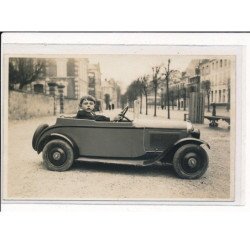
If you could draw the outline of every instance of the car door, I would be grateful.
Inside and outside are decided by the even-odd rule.
[[[131,122],[121,122],[117,123],[109,122],[101,122],[91,121],[92,126],[88,126],[84,125],[81,130],[78,134],[77,138],[79,146],[79,151],[81,156],[104,157],[108,157],[131,158],[135,158],[141,156],[145,153],[144,149],[143,140],[143,128],[138,129],[133,127]]]

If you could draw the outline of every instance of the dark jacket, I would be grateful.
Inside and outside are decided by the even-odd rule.
[[[110,121],[110,118],[107,117],[102,115],[97,115],[93,112],[88,112],[84,110],[79,110],[76,116],[77,119],[88,119],[98,121]]]

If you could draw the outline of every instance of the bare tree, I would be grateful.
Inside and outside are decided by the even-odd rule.
[[[174,103],[176,96],[176,90],[173,86],[169,91],[169,95],[171,102],[172,106],[172,110],[174,110]]]
[[[180,110],[180,88],[178,84],[177,86],[177,102],[178,110]]]
[[[170,106],[169,102],[170,98],[169,93],[169,79],[170,73],[171,73],[169,69],[170,65],[170,58],[168,61],[168,65],[167,69],[165,66],[165,72],[164,76],[165,74],[166,84],[166,97],[167,101],[168,113],[168,119],[170,119]]]
[[[153,80],[154,96],[154,116],[156,116],[156,112],[157,100],[157,92],[159,84],[159,80],[158,82],[159,78],[158,76],[160,69],[160,67],[152,67],[153,73]]]
[[[146,115],[148,115],[148,99],[149,87],[148,80],[149,76],[148,75],[143,77],[142,78],[142,89],[144,96],[145,94],[146,104]]]
[[[23,89],[24,86],[33,82],[42,77],[45,72],[45,60],[41,59],[31,58],[10,58],[9,61],[9,82],[10,86],[14,86],[15,84],[19,84],[19,90]]]
[[[128,100],[130,103],[131,105],[131,102],[133,106],[133,102],[139,97],[137,96],[140,96],[141,87],[138,81],[138,80],[134,81],[128,86],[126,93]]]
[[[137,86],[140,98],[140,114],[142,114],[142,102],[143,88],[142,83],[143,85],[142,78],[138,78],[137,81]]]

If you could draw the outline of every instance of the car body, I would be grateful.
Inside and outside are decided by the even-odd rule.
[[[33,137],[32,144],[33,148],[38,154],[43,151],[43,157],[46,167],[51,170],[60,171],[64,171],[70,168],[75,161],[88,162],[99,162],[121,164],[138,165],[142,166],[153,165],[159,162],[168,165],[174,166],[175,172],[182,178],[194,179],[203,175],[206,171],[208,164],[208,157],[206,152],[201,145],[204,144],[210,147],[206,142],[200,139],[200,134],[199,130],[193,128],[193,126],[189,121],[155,120],[144,120],[136,119],[132,121],[125,117],[126,110],[119,122],[109,122],[81,119],[77,119],[72,117],[66,118],[65,117],[57,118],[55,125],[49,126],[45,124],[40,125],[36,130]]]

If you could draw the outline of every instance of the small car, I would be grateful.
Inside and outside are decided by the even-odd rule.
[[[179,177],[189,179],[195,179],[200,177],[206,172],[209,161],[207,153],[203,146],[204,145],[210,148],[207,142],[200,139],[200,130],[194,129],[192,123],[188,121],[157,120],[137,119],[131,120],[125,115],[128,110],[128,105],[119,114],[120,120],[116,122],[99,121],[82,119],[77,119],[73,117],[63,117],[57,118],[55,125],[49,126],[46,124],[39,125],[33,136],[32,143],[33,148],[38,154],[43,151],[43,160],[47,169],[54,171],[63,171],[67,170],[72,166],[74,162],[88,162],[131,165],[138,166],[144,166],[155,165],[159,163],[172,166]]]

